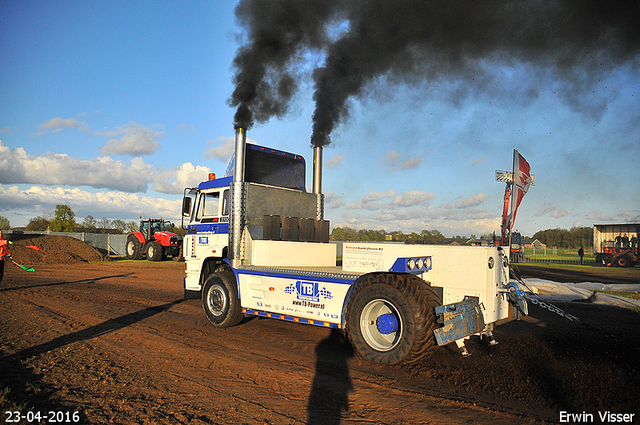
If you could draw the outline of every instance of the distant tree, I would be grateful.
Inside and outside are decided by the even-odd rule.
[[[30,219],[24,230],[31,231],[46,231],[49,227],[52,219],[48,214],[44,214],[46,215],[35,217]]]
[[[127,228],[127,224],[124,220],[118,219],[114,219],[111,223],[110,227],[120,233],[128,233]]]
[[[140,230],[140,226],[139,222],[134,221],[130,221],[126,223],[126,228],[124,232],[124,233],[135,232],[139,231]]]
[[[444,235],[442,235],[442,233],[437,230],[428,230],[424,229],[420,234],[420,240],[427,244],[437,244],[441,242],[445,239]]]
[[[9,219],[3,216],[0,216],[0,230],[9,230],[11,227]]]
[[[103,229],[109,229],[111,226],[111,221],[105,217],[103,217],[103,218],[97,221],[97,227]]]
[[[69,206],[62,204],[57,204],[53,219],[50,224],[50,229],[55,232],[73,232],[77,229],[77,224],[75,220],[75,215]]]
[[[97,222],[92,215],[87,215],[84,219],[81,225],[84,231],[88,231],[93,230],[97,227]]]
[[[570,230],[562,229],[559,228],[542,230],[537,232],[533,235],[533,238],[538,240],[550,247],[571,248],[577,248],[581,246],[585,247],[592,246],[593,242],[593,230],[589,227],[575,227]]]

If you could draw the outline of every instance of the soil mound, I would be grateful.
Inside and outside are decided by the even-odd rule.
[[[9,250],[12,257],[16,262],[29,266],[33,264],[71,264],[75,263],[105,261],[105,257],[98,251],[81,240],[72,237],[57,235],[10,235],[8,239],[12,241],[14,245],[10,245]]]

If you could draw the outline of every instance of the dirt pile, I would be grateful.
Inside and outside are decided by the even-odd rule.
[[[68,264],[104,261],[105,257],[92,247],[78,239],[66,236],[54,235],[9,235],[8,239],[14,244],[10,246],[10,253],[15,262],[28,266],[35,264]]]

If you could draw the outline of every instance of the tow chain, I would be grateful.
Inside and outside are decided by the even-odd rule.
[[[528,293],[524,292],[524,297],[533,304],[537,305],[554,313],[571,321],[578,323],[582,323],[579,318],[568,313],[556,306],[547,302],[536,294],[532,293]]]
[[[540,307],[548,310],[575,323],[583,323],[579,318],[568,313],[556,306],[546,301],[541,297],[533,292],[521,278],[514,275],[513,277],[518,283],[509,283],[506,287],[513,287],[510,293],[510,297],[515,305],[524,315],[528,315],[528,311],[523,311],[522,306],[517,301],[522,298]],[[508,260],[503,250],[500,249],[500,254],[503,258],[503,262],[508,264]],[[527,292],[523,291],[517,287],[521,285],[529,291]],[[503,272],[506,278],[506,272]]]
[[[512,278],[517,282],[512,282],[505,286],[509,288],[508,294],[511,302],[520,310],[523,315],[527,315],[528,311],[522,311],[521,306],[518,300],[523,299],[541,307],[573,322],[577,323],[603,335],[604,336],[616,341],[622,345],[635,352],[640,353],[640,349],[629,344],[625,341],[610,333],[591,324],[585,322],[554,305],[545,301],[542,297],[534,293],[532,289],[519,277],[512,274]],[[523,291],[517,286],[522,285],[528,292]],[[502,257],[506,257],[501,250]],[[510,280],[506,279],[507,283]],[[505,278],[507,277],[505,272]]]

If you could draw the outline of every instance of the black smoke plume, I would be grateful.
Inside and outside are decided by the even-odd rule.
[[[236,89],[229,103],[237,107],[236,124],[250,126],[254,121],[263,122],[274,116],[282,117],[297,87],[295,65],[305,51],[316,51],[325,55],[324,64],[312,72],[315,85],[312,145],[323,146],[330,143],[330,134],[348,115],[348,100],[363,94],[366,85],[384,76],[387,80],[424,84],[455,80],[477,91],[491,91],[497,77],[486,69],[522,65],[540,77],[540,83],[550,81],[563,84],[565,98],[579,107],[579,94],[612,69],[624,65],[638,69],[640,45],[640,1],[590,0],[519,0],[509,1],[487,0],[346,0],[340,1],[242,0],[236,10],[236,15],[247,31],[248,41],[239,51],[234,63]]]

